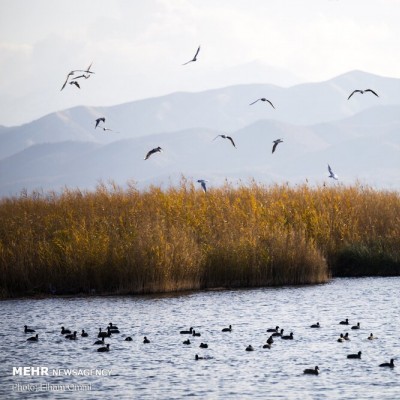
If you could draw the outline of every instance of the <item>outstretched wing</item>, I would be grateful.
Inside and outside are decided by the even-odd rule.
[[[359,92],[361,92],[361,90],[355,90],[349,95],[348,100],[352,97],[354,93]]]
[[[270,103],[271,106],[275,109],[275,108],[271,101],[267,99],[266,101],[269,103]]]
[[[236,148],[235,144],[232,138],[233,137],[227,136],[227,139],[229,139],[234,147]]]
[[[273,154],[278,144],[278,142],[274,142],[274,144],[272,148],[272,152]]]
[[[379,97],[377,93],[371,89],[366,89],[365,92],[370,92],[374,94],[375,96]]]
[[[194,59],[195,60],[196,59],[198,54],[200,50],[200,46],[199,46],[195,54]]]
[[[250,105],[252,105],[259,101],[261,99],[257,99],[257,100],[249,104]]]

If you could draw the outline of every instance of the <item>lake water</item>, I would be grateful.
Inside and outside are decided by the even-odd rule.
[[[215,399],[400,399],[400,367],[397,363],[400,353],[400,278],[362,278],[358,279],[335,279],[329,284],[312,286],[195,292],[160,296],[65,298],[9,300],[0,302],[0,316],[2,323],[0,331],[0,398],[63,398],[176,399],[188,398]],[[105,329],[110,321],[122,331],[105,340],[111,345],[108,353],[97,353],[95,343],[99,327]],[[271,349],[262,349],[269,335],[265,330],[277,325],[294,334],[294,340],[275,339]],[[29,376],[13,375],[13,367],[46,367],[48,374]],[[74,341],[65,339],[60,333],[61,326],[80,332],[84,328],[90,336]],[[22,327],[26,324],[39,334],[39,342],[28,342]],[[201,337],[181,335],[179,331],[191,327],[201,333]],[[318,365],[321,372],[318,376],[303,375],[303,370]],[[348,331],[351,341],[337,343],[339,335]],[[387,362],[395,358],[395,368],[379,368],[380,363]],[[347,359],[347,354],[362,351],[362,359]],[[222,333],[221,329],[231,324],[232,332]],[[338,325],[345,318],[349,318],[350,326]],[[310,324],[320,322],[321,329],[311,329]],[[361,330],[350,330],[358,321],[361,325]],[[244,350],[250,343],[255,348],[251,353]],[[208,349],[198,348],[201,342],[208,343]],[[371,332],[379,339],[366,340]],[[144,335],[151,341],[147,344],[142,343]],[[195,361],[195,354],[207,358]],[[124,341],[126,336],[132,336],[132,342]],[[189,337],[191,345],[182,344]],[[72,369],[75,376],[65,376]]]

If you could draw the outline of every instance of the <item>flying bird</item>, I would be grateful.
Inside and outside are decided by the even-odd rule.
[[[268,102],[275,110],[275,108],[271,101],[265,98],[260,98],[255,101],[249,104],[250,105],[252,105],[259,101]]]
[[[162,152],[162,148],[158,146],[158,147],[151,150],[147,153],[144,159],[145,160],[146,160],[153,154],[158,152]]]
[[[205,193],[207,192],[206,183],[207,182],[209,181],[204,179],[200,179],[196,181],[199,183],[200,183],[202,188]]]
[[[95,128],[97,128],[100,122],[106,123],[105,122],[105,117],[99,117],[101,118],[97,118],[95,121],[96,123]]]
[[[334,179],[337,180],[338,180],[338,176],[334,173],[329,164],[328,165],[328,170],[330,174],[329,177]]]
[[[199,46],[193,58],[194,59],[192,59],[187,62],[181,65],[185,65],[191,62],[197,61],[197,56],[200,50],[200,46]]]
[[[278,140],[274,140],[273,143],[274,143],[272,149],[272,153],[274,153],[274,151],[275,151],[278,144],[283,142],[283,140],[281,139],[276,139]]]
[[[62,90],[64,89],[69,80],[70,76],[75,76],[73,75],[77,72],[82,72],[83,74],[76,77],[74,77],[74,81],[69,82],[70,84],[74,84],[78,87],[80,88],[78,83],[75,80],[83,77],[86,79],[90,77],[90,74],[94,74],[94,72],[90,70],[91,67],[93,63],[92,62],[86,70],[73,70],[69,72],[63,85],[61,89]]]
[[[223,139],[227,139],[231,141],[232,145],[236,148],[235,144],[232,138],[232,137],[225,135],[217,135],[213,140],[217,139],[218,137],[222,137]]]
[[[78,82],[74,80],[72,81],[70,81],[69,84],[74,85],[80,89],[80,86]]]
[[[112,129],[105,127],[99,127],[104,130],[102,131],[108,131],[112,132],[119,133],[119,131],[116,131]]]
[[[348,100],[352,97],[354,93],[359,93],[364,94],[366,92],[370,92],[374,94],[375,96],[379,97],[377,93],[371,89],[366,89],[364,90],[355,90],[349,95]]]

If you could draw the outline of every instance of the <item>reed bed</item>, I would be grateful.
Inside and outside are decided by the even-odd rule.
[[[264,186],[254,182],[237,186],[227,184],[204,193],[183,178],[180,186],[163,190],[157,186],[141,192],[130,182],[125,190],[114,184],[99,184],[94,193],[66,189],[60,194],[52,193],[24,195],[0,200],[0,297],[7,297],[42,293],[73,294],[77,293],[116,294],[152,293],[206,288],[312,284],[327,282],[331,276],[400,275],[400,197],[398,192],[378,191],[359,185],[354,186],[314,187],[303,185],[292,187],[285,185]]]

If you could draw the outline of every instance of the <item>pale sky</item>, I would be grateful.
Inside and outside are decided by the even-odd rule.
[[[307,81],[322,81],[351,70],[357,69],[380,75],[400,78],[400,0],[67,0],[0,0],[0,125],[10,126],[28,122],[52,112],[79,105],[106,106],[181,91],[199,91],[242,83],[269,83],[286,86]],[[81,90],[69,85],[61,92],[60,89],[69,70],[86,68],[92,62],[95,75],[83,82]],[[199,44],[201,48],[197,61],[185,66],[181,65],[192,58]]]

